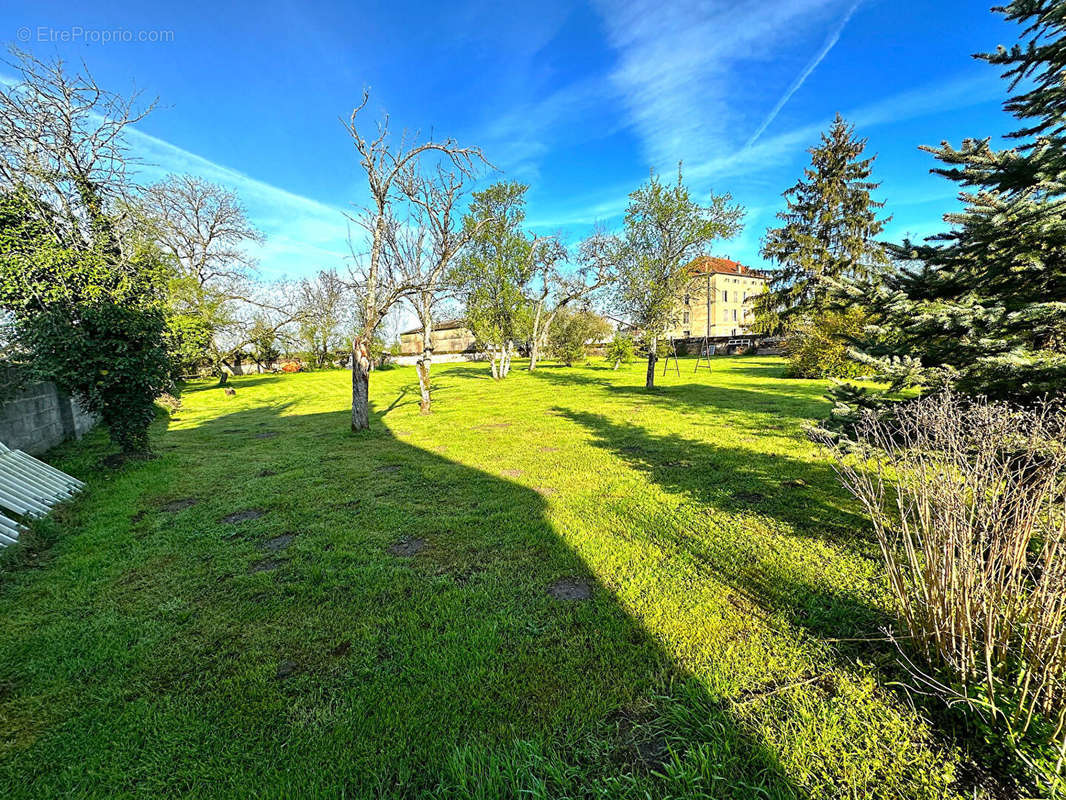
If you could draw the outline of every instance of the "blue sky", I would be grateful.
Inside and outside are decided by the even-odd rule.
[[[575,243],[597,222],[617,227],[628,195],[653,169],[672,175],[682,159],[686,180],[699,195],[728,191],[749,210],[743,234],[713,250],[759,267],[759,241],[808,159],[806,151],[839,110],[868,138],[893,237],[929,235],[943,228],[940,216],[957,205],[951,184],[928,173],[935,161],[917,145],[1003,134],[1013,126],[1001,109],[1005,86],[995,69],[969,55],[1015,41],[1018,30],[989,12],[990,0],[594,0],[588,3],[422,2],[221,3],[45,2],[8,2],[0,12],[0,40],[17,43],[39,56],[83,60],[101,84],[122,91],[137,87],[161,104],[140,126],[131,143],[146,162],[145,180],[170,172],[192,172],[236,189],[267,241],[256,253],[266,277],[296,277],[343,263],[347,252],[344,210],[364,199],[363,177],[340,120],[357,103],[364,85],[372,88],[370,112],[389,111],[395,128],[420,129],[481,146],[504,177],[530,183],[528,219],[537,232],[559,231]],[[100,41],[115,30],[169,41]]]

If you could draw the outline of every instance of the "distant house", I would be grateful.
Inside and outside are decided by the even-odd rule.
[[[434,355],[469,353],[475,352],[475,338],[463,320],[446,320],[433,325],[433,329],[430,337]],[[423,344],[423,328],[419,327],[400,333],[401,355],[417,355],[422,352]]]
[[[703,256],[690,263],[687,268],[692,277],[678,301],[675,327],[666,334],[675,339],[734,337],[747,335],[752,317],[750,301],[757,295],[766,291],[768,278],[766,274],[726,258]]]

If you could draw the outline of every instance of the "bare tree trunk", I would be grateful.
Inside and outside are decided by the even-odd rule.
[[[513,349],[514,345],[512,340],[508,340],[504,348],[501,365],[501,378],[505,378],[509,373]]]
[[[649,347],[648,362],[646,378],[646,388],[654,388],[655,372],[655,366],[657,359],[657,337],[651,336],[649,339]]]
[[[500,377],[498,373],[497,364],[497,353],[495,345],[489,346],[490,364],[491,372],[493,380],[499,380]]]
[[[531,340],[530,355],[530,362],[528,368],[529,373],[535,371],[539,354],[541,336],[542,338],[541,324],[542,304],[538,304],[536,310],[533,323]]]
[[[420,320],[423,325],[423,349],[420,357],[416,362],[416,371],[418,375],[421,399],[420,404],[420,413],[425,414],[431,413],[431,405],[430,375],[432,355],[432,339],[433,325],[432,300],[423,296],[420,301]]]
[[[371,365],[368,350],[365,343],[361,338],[357,338],[353,344],[352,363],[352,411],[351,428],[353,432],[369,429],[369,400],[368,396],[369,382],[369,374]]]
[[[616,359],[614,363],[613,370],[617,371],[620,365],[621,361],[620,359]]]

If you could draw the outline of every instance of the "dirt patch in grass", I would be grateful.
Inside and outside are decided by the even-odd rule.
[[[401,469],[401,465],[397,464],[388,464],[386,465],[382,465],[375,468],[375,472],[386,473],[396,472]]]
[[[501,475],[505,477],[514,478],[520,477],[523,473],[521,470],[514,469],[506,469],[501,471]]]
[[[286,533],[265,541],[261,546],[264,551],[272,553],[276,553],[288,547],[296,536],[291,533]]]
[[[351,640],[344,640],[330,650],[330,656],[337,658],[345,656],[351,649]]]
[[[759,503],[766,499],[762,493],[745,491],[743,492],[737,492],[734,496],[739,500],[745,503],[752,504]]]
[[[253,438],[258,439],[268,439],[277,437],[280,433],[277,431],[263,431],[254,434]]]
[[[230,428],[228,429],[223,429],[221,433],[232,434],[244,433],[248,430],[244,428]]]
[[[232,513],[222,518],[222,522],[232,524],[257,519],[265,515],[266,511],[256,508],[252,508]]]
[[[248,570],[249,574],[257,574],[257,573],[273,571],[279,568],[283,563],[275,559],[267,558],[255,562],[249,566]]]
[[[550,446],[540,447],[540,452],[550,453],[551,452],[559,452],[562,448]]]
[[[497,422],[495,423],[487,423],[478,425],[473,427],[474,430],[503,430],[512,427],[513,423],[507,422]]]
[[[590,599],[592,595],[592,586],[590,582],[583,578],[566,577],[553,582],[547,589],[549,595],[556,599],[572,601],[582,601]]]
[[[287,660],[283,660],[278,665],[276,672],[276,678],[279,680],[283,680],[294,674],[299,668],[295,661]]]
[[[161,507],[161,511],[168,513],[175,513],[192,507],[200,502],[198,498],[187,497],[173,500],[166,503]]]
[[[557,492],[557,490],[551,487],[536,487],[535,490],[538,494],[544,497],[549,497],[555,495]]]
[[[413,537],[393,544],[388,547],[388,552],[394,556],[405,557],[411,557],[423,551],[427,547],[427,543],[423,538]]]
[[[269,469],[264,469],[257,473],[256,477],[260,478],[274,476],[278,474],[275,470]]]
[[[635,753],[638,761],[650,772],[660,772],[670,760],[670,753],[666,740],[662,737],[656,737],[651,739],[637,742],[634,746]]]

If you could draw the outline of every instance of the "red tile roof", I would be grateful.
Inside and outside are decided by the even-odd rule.
[[[702,275],[710,273],[733,275],[738,275],[762,279],[766,277],[762,272],[750,268],[730,259],[710,256],[701,256],[692,261],[687,268],[694,275]]]

